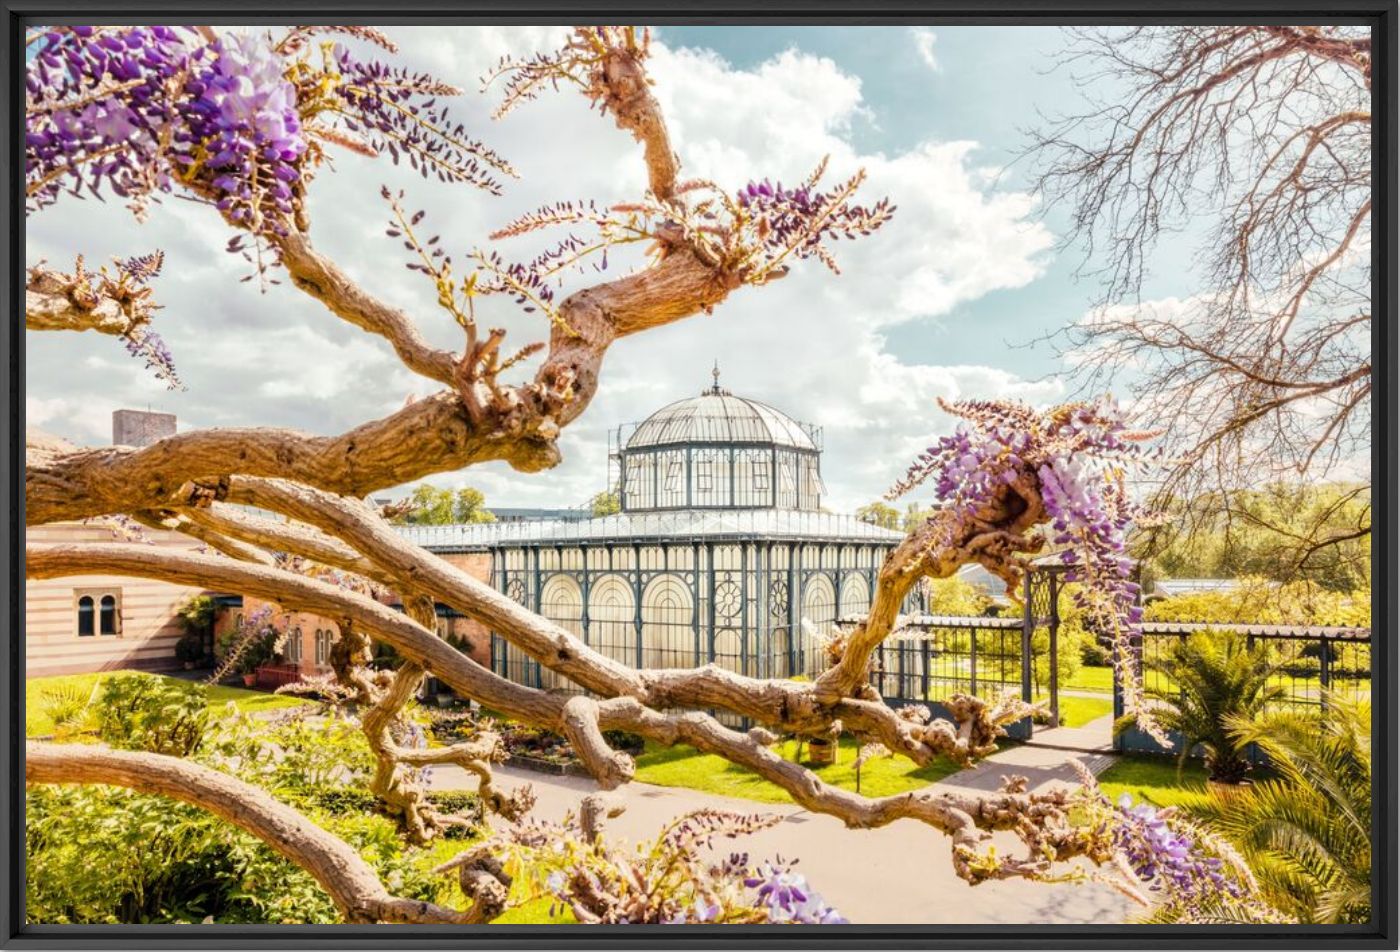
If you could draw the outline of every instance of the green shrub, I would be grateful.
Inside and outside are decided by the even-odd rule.
[[[1167,681],[1178,688],[1161,696],[1170,705],[1156,716],[1162,728],[1180,733],[1179,763],[1183,763],[1196,746],[1203,748],[1210,779],[1223,782],[1239,782],[1250,769],[1245,744],[1231,725],[1260,715],[1269,704],[1284,695],[1284,687],[1269,682],[1278,669],[1270,660],[1266,645],[1249,646],[1245,636],[1232,632],[1205,630],[1186,638],[1166,659],[1149,663],[1149,667],[1166,675]]]
[[[341,921],[332,901],[310,875],[249,834],[199,809],[171,800],[118,788],[92,786],[34,786],[27,791],[26,856],[26,914],[31,923],[169,923],[211,921],[223,923],[335,923]],[[341,815],[310,813],[313,820],[354,847],[396,893],[418,900],[442,901],[448,882],[430,874],[431,862],[426,851],[404,848],[391,819],[349,810]]]
[[[192,683],[142,674],[129,674],[108,678],[102,684],[96,711],[97,729],[102,740],[114,747],[143,750],[183,757],[193,754],[203,742],[209,725],[207,688]]]
[[[204,659],[204,648],[201,636],[189,631],[177,641],[175,648],[176,660],[185,663],[195,664]]]
[[[224,923],[335,923],[340,919],[330,898],[309,875],[256,838],[198,808],[165,798],[112,787],[36,785],[27,789],[27,915],[34,923],[164,923],[212,921]],[[373,763],[361,731],[345,721],[313,719],[299,709],[268,722],[241,716],[217,723],[191,757],[268,790],[356,849],[395,894],[427,901],[448,901],[453,885],[429,871],[441,858],[426,850],[405,848],[394,821],[380,813],[378,803],[362,788]],[[148,707],[133,702],[110,707],[112,729],[131,723],[130,736],[149,741]],[[471,810],[475,793],[444,793],[428,795],[443,810]],[[150,696],[142,682],[150,676],[134,675],[117,695],[123,700]]]

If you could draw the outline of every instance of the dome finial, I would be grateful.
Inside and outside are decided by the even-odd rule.
[[[727,392],[721,389],[719,382],[720,376],[720,369],[716,358],[711,373],[714,382],[711,387],[701,393],[704,394],[723,395]]]

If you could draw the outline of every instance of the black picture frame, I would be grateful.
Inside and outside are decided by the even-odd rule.
[[[1396,548],[1397,297],[1397,0],[1155,0],[994,0],[766,0],[762,3],[710,0],[662,3],[625,0],[401,0],[391,5],[354,0],[0,0],[0,55],[5,83],[0,139],[5,154],[3,295],[12,312],[0,345],[6,372],[0,446],[7,543],[0,555],[8,582],[2,598],[6,636],[0,675],[0,708],[6,717],[0,743],[5,782],[0,785],[0,945],[7,949],[464,948],[850,948],[883,949],[944,948],[1295,948],[1378,949],[1397,948],[1397,777]],[[1383,319],[1373,321],[1373,503],[1379,529],[1373,538],[1374,605],[1373,682],[1384,686],[1373,699],[1374,774],[1381,782],[1374,798],[1374,922],[1368,926],[1190,926],[1078,925],[751,927],[482,926],[471,929],[427,926],[35,926],[24,924],[22,703],[24,670],[23,479],[24,337],[19,315],[25,267],[22,156],[23,22],[47,22],[275,23],[333,21],[377,24],[580,22],[905,25],[1186,23],[1190,22],[1367,23],[1373,28],[1373,300]]]

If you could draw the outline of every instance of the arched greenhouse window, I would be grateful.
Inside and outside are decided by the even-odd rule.
[[[78,636],[91,636],[95,634],[95,603],[93,597],[85,595],[79,598],[77,604]]]
[[[541,614],[576,636],[582,636],[582,610],[583,606],[581,588],[577,580],[566,574],[557,574],[549,577],[541,587]],[[540,670],[541,688],[569,687],[570,683],[551,670],[542,666]]]
[[[839,616],[854,615],[862,615],[868,612],[870,603],[870,591],[869,586],[864,576],[857,574],[847,576],[841,587],[839,610]]]
[[[683,580],[675,575],[659,575],[646,586],[642,604],[643,640],[643,667],[687,667],[695,664],[695,641],[693,623],[693,600],[691,592]]]
[[[118,625],[119,621],[117,603],[115,596],[109,594],[101,597],[100,604],[100,615],[99,630],[101,635],[118,635]]]
[[[792,660],[793,672],[812,676],[823,655],[818,639],[827,635],[832,631],[836,614],[836,594],[831,580],[825,574],[816,574],[809,579],[804,590],[802,605],[802,619],[806,624],[802,625],[794,640],[795,656]]]
[[[597,579],[591,586],[588,605],[589,613],[588,643],[609,657],[629,665],[635,663],[636,634],[635,621],[635,599],[630,585],[621,575],[609,574]]]

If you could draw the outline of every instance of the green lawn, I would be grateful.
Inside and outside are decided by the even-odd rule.
[[[1112,697],[1086,697],[1062,694],[1059,698],[1059,710],[1061,727],[1082,727],[1094,720],[1113,713]]]
[[[637,760],[636,780],[659,785],[684,787],[700,791],[772,803],[793,803],[786,791],[746,769],[715,755],[702,754],[688,746],[661,747],[649,743]],[[919,767],[902,756],[874,759],[862,767],[861,793],[870,797],[901,793],[923,787],[959,770],[952,761],[940,757],[926,767]],[[826,782],[852,791],[856,789],[853,764],[858,752],[854,739],[842,738],[836,764],[813,768],[815,773]],[[787,758],[793,756],[795,745],[788,743],[775,749]]]
[[[1082,665],[1071,678],[1064,680],[1060,687],[1071,689],[1098,692],[1111,694],[1113,689],[1113,673],[1111,667],[1103,667]]]
[[[117,675],[141,673],[127,670],[112,671],[34,678],[26,680],[25,723],[27,737],[43,736],[53,733],[54,725],[44,711],[46,693],[71,687],[87,692],[94,696],[102,680]],[[217,685],[209,688],[210,708],[220,710],[232,700],[242,712],[251,712],[296,706],[306,703],[303,699],[227,686]],[[151,675],[157,677],[168,677],[163,675]]]
[[[1115,802],[1124,793],[1129,793],[1135,802],[1146,802],[1159,807],[1186,805],[1205,796],[1206,773],[1199,761],[1189,761],[1178,774],[1176,760],[1169,756],[1125,756],[1099,776],[1100,787]]]

